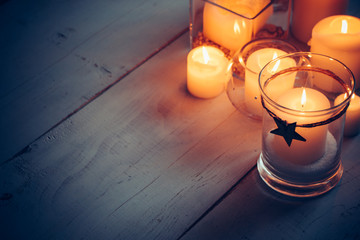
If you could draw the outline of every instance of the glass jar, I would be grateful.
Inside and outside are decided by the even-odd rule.
[[[328,191],[336,185],[342,176],[342,167],[340,157],[344,126],[345,113],[354,90],[354,77],[350,70],[342,63],[328,56],[307,52],[299,52],[282,56],[271,61],[261,71],[259,81],[263,108],[262,143],[262,152],[258,160],[258,172],[267,185],[277,191],[290,196],[305,197],[316,196]]]

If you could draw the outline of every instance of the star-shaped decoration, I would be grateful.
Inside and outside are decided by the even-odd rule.
[[[296,122],[289,124],[285,121],[281,120],[282,119],[273,118],[278,128],[271,131],[270,133],[276,134],[277,135],[282,136],[290,148],[293,139],[295,139],[301,141],[306,141],[306,139],[296,132],[295,131],[296,126]]]

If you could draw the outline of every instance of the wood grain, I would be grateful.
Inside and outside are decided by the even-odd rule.
[[[80,1],[10,1],[3,4],[0,9],[0,27],[1,31],[0,46],[1,64],[2,68],[0,82],[0,129],[1,137],[0,162],[6,161],[69,115],[87,103],[110,85],[115,83],[149,57],[157,52],[179,33],[188,27],[188,1],[153,0],[147,1],[98,1],[94,0]]]
[[[298,239],[327,239],[331,240],[346,239],[359,239],[360,233],[360,163],[359,159],[360,153],[359,147],[360,135],[355,138],[345,139],[342,150],[342,160],[344,168],[343,178],[335,188],[326,194],[317,198],[303,199],[287,198],[269,189],[262,181],[256,169],[252,170],[224,200],[185,235],[181,240],[194,239]]]
[[[0,207],[1,223],[1,234],[20,238],[51,239],[176,239],[246,173],[253,167],[259,153],[260,131],[259,123],[250,120],[237,112],[228,99],[225,93],[214,99],[206,100],[196,99],[188,94],[185,87],[188,34],[179,39],[71,117],[29,146],[28,150],[2,166],[0,170],[0,193],[3,197]]]

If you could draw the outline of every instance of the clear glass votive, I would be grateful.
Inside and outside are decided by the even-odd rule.
[[[288,37],[288,33],[291,9],[291,0],[198,0],[190,0],[190,40],[191,48],[203,45],[210,45],[215,46],[223,50],[225,54],[231,55],[252,39],[259,38],[272,38],[285,39]]]
[[[283,55],[297,51],[297,48],[291,44],[282,40],[274,39],[256,39],[248,43],[233,56],[232,60],[233,64],[232,69],[232,77],[225,88],[229,99],[234,106],[241,112],[256,120],[262,120],[262,107],[260,99],[261,94],[258,82],[259,73],[264,66],[273,59]],[[283,61],[280,68],[295,66],[294,61]]]
[[[354,77],[351,71],[342,63],[328,56],[307,52],[298,52],[278,57],[267,64],[260,73],[259,82],[263,107],[262,150],[257,165],[260,176],[268,186],[281,193],[292,196],[301,197],[317,196],[328,191],[336,185],[341,178],[343,172],[340,157],[344,126],[345,113],[354,90]],[[279,68],[285,62],[291,62],[291,67]],[[335,101],[337,97],[346,93],[348,97]]]

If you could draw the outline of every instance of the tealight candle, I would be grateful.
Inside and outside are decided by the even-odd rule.
[[[256,4],[251,8],[236,1],[229,1],[221,0],[216,2],[218,5],[226,7],[228,11],[220,7],[210,3],[205,3],[203,15],[203,32],[206,37],[220,45],[232,51],[236,51],[252,39],[253,35],[255,35],[257,31],[261,29],[273,12],[273,8],[271,4],[269,7],[254,19],[250,19],[255,17],[258,12],[260,12],[262,6],[260,4]]]
[[[354,94],[353,94],[350,101],[350,104],[346,112],[344,135],[349,137],[354,136],[358,134],[360,130],[360,97]],[[341,102],[345,99],[347,98],[347,94],[342,94],[335,99],[335,105],[339,104]]]
[[[356,81],[356,89],[360,87],[360,38],[360,19],[352,16],[340,15],[328,17],[318,22],[312,30],[312,39],[310,40],[311,52],[320,53],[329,56],[338,60],[345,64],[354,74]]]
[[[192,49],[189,53],[187,57],[187,87],[190,93],[195,96],[201,98],[210,98],[215,97],[222,93],[225,87],[225,83],[229,80],[231,72],[229,66],[229,62],[222,51],[214,47],[208,46],[203,46]]]
[[[263,48],[252,53],[247,59],[245,65],[245,103],[248,111],[254,115],[261,116],[262,112],[262,106],[260,100],[260,90],[258,80],[259,74],[261,70],[267,63],[276,58],[283,55],[287,54],[286,52],[279,49],[271,48]],[[282,93],[286,89],[290,89],[293,85],[295,78],[294,74],[293,77],[289,77],[287,81],[282,83],[281,85],[271,86],[272,90],[270,91],[273,95]],[[279,70],[295,66],[295,62],[290,59],[284,60],[279,60],[278,64],[274,65],[277,67],[273,70]]]
[[[300,165],[306,165],[314,162],[319,159],[324,155],[325,151],[328,128],[326,124],[321,126],[319,126],[308,128],[296,127],[295,131],[304,138],[306,141],[293,140],[290,147],[286,142],[282,136],[272,134],[270,141],[272,141],[271,145],[275,153],[280,159]],[[289,124],[294,123],[297,125],[310,124],[326,120],[312,115],[311,112],[330,108],[330,103],[327,97],[318,91],[310,88],[294,88],[289,90],[277,100],[278,104],[291,110],[295,110],[294,114],[286,113],[274,110],[274,113],[281,119]]]

